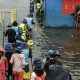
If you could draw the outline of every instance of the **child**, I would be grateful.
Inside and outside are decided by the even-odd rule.
[[[4,49],[0,47],[0,80],[5,80],[5,76],[8,69],[8,64],[7,60],[5,56],[5,50]]]
[[[45,80],[46,74],[43,69],[42,66],[42,62],[40,58],[35,58],[33,62],[33,72],[32,72],[30,80]]]
[[[29,51],[28,47],[25,42],[22,42],[21,46],[22,50],[23,55],[24,53],[25,58],[25,62],[28,64],[29,64]],[[30,78],[30,76],[29,65],[26,65],[24,67],[24,80],[26,80]]]

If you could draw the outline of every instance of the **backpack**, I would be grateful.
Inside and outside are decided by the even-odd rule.
[[[70,73],[62,66],[61,65],[57,65],[51,64],[53,65],[50,65],[46,76],[46,80],[72,80]]]

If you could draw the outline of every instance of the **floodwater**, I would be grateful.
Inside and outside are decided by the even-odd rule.
[[[80,54],[80,30],[77,31],[73,29],[45,29],[41,27],[40,27],[35,24],[34,26],[33,24],[33,39],[34,43],[33,48],[33,55],[34,59],[36,57],[41,57],[42,59],[46,57],[48,50],[52,49],[55,50],[59,50],[62,55],[62,61],[65,67],[68,68],[71,73],[73,80],[80,80],[80,56],[79,58]],[[17,19],[19,23],[24,19],[29,12],[29,5],[30,1],[28,0],[0,0],[0,9],[17,9]],[[9,17],[5,16],[4,22],[5,22],[4,26],[5,26],[9,23],[10,23]],[[0,44],[2,44],[3,40],[2,30],[1,30],[0,31]],[[1,27],[0,25],[0,30],[1,28]],[[3,26],[2,27],[3,29]]]
[[[38,55],[34,55],[39,57],[43,58],[42,59],[46,57],[48,50],[52,49],[55,50],[59,50],[62,56],[62,60],[63,64],[70,72],[72,76],[73,80],[80,80],[80,56],[79,58],[80,54],[80,30],[77,31],[73,29],[45,29],[41,27],[37,26],[35,26],[34,29],[34,33],[33,37],[34,41],[34,46],[36,50],[35,53]],[[36,44],[36,48],[35,46]]]

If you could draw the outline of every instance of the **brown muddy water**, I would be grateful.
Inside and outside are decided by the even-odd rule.
[[[73,80],[80,80],[80,30],[76,31],[73,29],[45,29],[41,27],[40,27],[35,24],[34,26],[33,24],[33,38],[34,44],[32,48],[33,48],[33,55],[34,59],[36,57],[41,57],[42,59],[46,57],[48,50],[52,49],[55,50],[59,50],[62,55],[62,61],[65,67],[69,69],[71,73]],[[29,12],[29,5],[30,1],[28,0],[0,0],[0,9],[17,9],[17,19],[20,24],[22,21],[26,16]],[[2,36],[3,31],[2,30],[3,26],[2,25],[2,29],[0,25],[0,45],[2,45],[3,41],[3,34]],[[4,26],[6,26],[9,22],[10,24],[10,20],[8,18],[10,17],[5,17],[5,22]],[[5,37],[5,41],[6,43],[6,39]]]
[[[48,50],[52,49],[55,50],[59,50],[62,55],[62,60],[63,64],[70,72],[72,76],[73,80],[80,80],[80,30],[77,31],[73,29],[44,29],[40,27],[36,26],[34,28],[33,40],[34,38],[34,47],[32,47],[36,49],[35,53],[37,54],[34,56],[38,56],[42,58],[42,59],[46,57]],[[35,46],[36,44],[36,48]]]

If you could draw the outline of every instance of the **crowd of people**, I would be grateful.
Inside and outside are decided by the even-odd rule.
[[[31,0],[30,5],[30,11],[31,15],[35,14],[36,19],[39,25],[40,24],[42,23],[43,25],[44,13],[44,0]]]
[[[4,49],[0,47],[0,80],[5,80],[5,76],[6,78],[6,80],[72,80],[70,73],[63,67],[61,60],[61,53],[60,55],[59,51],[55,50],[49,50],[48,53],[47,57],[45,59],[41,60],[41,58],[37,57],[33,60],[32,66],[32,70],[29,69],[29,58],[31,58],[31,56],[28,48],[29,48],[24,42],[21,45],[21,46],[16,47],[14,52],[13,50],[13,47],[11,43],[8,43],[7,46],[6,44]]]
[[[10,79],[15,80],[21,80],[25,79],[24,73],[27,72],[25,73],[29,72],[29,58],[31,58],[31,64],[32,62],[32,47],[33,43],[32,36],[32,23],[33,19],[29,14],[22,22],[21,24],[20,22],[19,26],[17,21],[15,21],[11,24],[8,25],[6,31],[4,32],[4,36],[8,38],[8,40],[6,44],[5,43],[4,48],[0,47],[0,80],[5,80],[6,77],[6,80],[12,80]]]
[[[48,53],[46,58],[42,60],[41,58],[37,57],[33,60],[32,59],[33,55],[32,57],[32,47],[33,43],[32,36],[32,32],[33,28],[32,30],[33,19],[31,14],[30,14],[22,21],[23,22],[18,25],[18,23],[19,22],[15,21],[11,24],[8,25],[7,28],[6,32],[4,32],[4,35],[8,37],[8,43],[5,44],[4,48],[0,47],[0,80],[72,80],[70,73],[66,70],[65,70],[61,61],[61,55],[59,51],[57,50],[50,50],[46,53]],[[41,1],[37,0],[36,4],[37,14],[39,13],[37,12],[41,13],[42,7]],[[31,59],[31,63],[32,71],[30,68],[30,64],[29,59]]]

